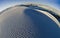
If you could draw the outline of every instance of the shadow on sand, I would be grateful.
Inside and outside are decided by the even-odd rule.
[[[28,8],[24,10],[24,13],[32,19],[34,24],[34,29],[36,29],[35,32],[35,36],[33,37],[38,38],[60,38],[60,29],[55,22],[45,15],[32,9],[28,9]]]

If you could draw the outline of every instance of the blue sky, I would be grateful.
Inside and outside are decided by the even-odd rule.
[[[21,3],[30,2],[39,3],[43,4],[48,5],[59,10],[60,10],[60,0],[0,0],[0,11],[1,11],[7,8]]]
[[[42,4],[48,5],[50,6],[57,9],[60,10],[60,0],[31,0],[29,1],[29,0],[0,0],[0,12],[9,7],[14,6],[14,5],[21,4],[21,3],[25,3],[25,2],[34,2],[34,3],[41,3]],[[46,19],[48,19],[48,20],[46,20],[47,22],[46,23],[48,22],[48,24],[52,24],[53,26],[50,25],[47,25],[47,26],[43,26],[44,24],[43,24],[44,22],[42,22],[42,26],[39,27],[40,28],[41,27],[42,28],[42,30],[41,29],[39,29],[37,31],[40,30],[39,32],[41,32],[41,33],[43,36],[40,37],[45,38],[46,37],[46,38],[48,37],[50,38],[53,37],[53,38],[60,38],[60,28],[57,28],[53,21],[50,19],[43,15],[42,18],[44,17],[46,17]],[[35,19],[38,18],[37,15],[36,18],[33,18],[34,17],[34,15],[32,16],[32,14],[35,14],[32,12],[32,14],[30,14],[30,15],[27,13],[27,15],[29,15],[33,19],[33,21],[36,21],[34,22],[36,24],[39,26],[39,23],[38,22],[41,22],[39,21],[41,19],[39,18],[38,20]],[[52,22],[50,23],[51,20]],[[49,20],[49,22],[48,21]],[[46,28],[46,27],[48,27]],[[43,19],[44,20],[44,19]],[[35,22],[36,22],[36,23]],[[47,28],[48,28],[48,29]],[[9,33],[9,32],[8,33]],[[46,33],[47,32],[47,33]]]

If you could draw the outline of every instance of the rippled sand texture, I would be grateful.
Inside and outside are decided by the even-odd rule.
[[[42,12],[44,11],[39,10],[41,11],[34,10],[36,9],[31,9],[28,7],[19,6],[15,6],[15,7],[10,8],[2,12],[0,16],[0,38],[60,38],[60,32],[58,26],[59,24],[56,22],[52,20],[54,18],[52,17],[52,18],[51,20],[50,16],[45,13]],[[56,21],[57,21],[58,20],[56,20]],[[54,20],[55,20],[55,19],[54,19]]]

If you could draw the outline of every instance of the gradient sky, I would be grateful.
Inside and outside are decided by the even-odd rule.
[[[12,6],[23,3],[30,2],[39,3],[43,4],[48,5],[59,10],[60,10],[60,0],[0,0],[0,12],[5,9]]]
[[[60,38],[60,28],[57,28],[56,25],[51,19],[42,14],[41,15],[39,15],[39,12],[34,11],[33,10],[31,11],[29,10],[30,12],[32,12],[32,13],[29,13],[27,12],[28,11],[28,9],[23,12],[26,12],[24,14],[26,13],[27,16],[31,17],[32,20],[32,19],[35,25],[37,25],[38,29],[36,29],[37,31],[39,31],[39,32],[37,32],[38,33],[41,32],[42,36],[40,37],[45,38],[45,37],[48,38],[48,37],[50,38],[53,37],[53,38]],[[41,3],[41,4],[44,4],[50,6],[60,11],[60,0],[31,0],[29,1],[29,0],[0,0],[0,12],[4,10],[7,8],[19,4],[28,2]],[[6,29],[3,28],[3,30],[2,30],[3,32],[2,32],[2,35],[6,34],[7,33],[7,36],[9,36],[10,35],[10,33],[12,34],[13,33],[13,36],[17,35],[15,33],[16,33],[16,31],[14,31],[17,28],[18,29],[20,28],[17,26],[17,27],[16,26],[11,27],[13,28],[13,32],[10,32],[10,29],[11,29],[10,27],[8,27],[9,23],[12,25],[15,25],[18,24],[19,25],[17,21],[17,20],[19,21],[20,20],[20,14],[18,13],[17,17],[19,18],[19,20],[18,19],[16,20],[14,16],[15,14],[12,14],[12,17],[11,18],[13,19],[11,22],[7,22],[7,21],[9,21],[9,19],[10,17],[7,15],[7,17],[6,16],[4,16],[4,14],[1,15],[7,18],[8,17],[7,21],[4,19],[5,21],[1,23],[0,25],[2,24],[3,26],[1,26],[1,28],[5,26]],[[23,21],[22,24],[25,23],[24,20],[26,21],[25,19],[27,18],[24,15],[21,15],[24,16],[25,18],[23,18],[24,20],[22,20]],[[36,26],[33,28],[35,32],[35,28]],[[41,35],[39,34],[37,35],[37,38],[38,38],[38,35]],[[30,22],[27,22],[28,25]],[[6,31],[7,28],[10,28]],[[38,15],[34,15],[34,14],[38,14]],[[52,25],[48,25],[48,24],[52,24]],[[40,19],[42,19],[43,21],[40,20]],[[38,25],[42,24],[41,26]],[[44,20],[44,18],[47,18]],[[45,24],[48,26],[45,26]],[[13,27],[16,27],[15,29]],[[39,18],[40,16],[41,18]],[[4,23],[3,25],[2,23]],[[20,33],[19,31],[18,33]],[[39,16],[39,17],[36,16]],[[13,23],[16,23],[16,24]],[[45,24],[42,23],[45,23]],[[41,16],[42,15],[42,17]],[[1,18],[3,20],[3,19]],[[12,22],[14,22],[12,23]],[[40,23],[40,22],[42,22]],[[47,23],[49,23],[47,24]],[[4,24],[6,24],[4,25]],[[32,24],[32,25],[34,25]],[[28,31],[26,30],[26,31]],[[34,33],[36,33],[34,32]],[[19,36],[20,34],[18,36]],[[12,12],[11,12],[12,13]],[[35,12],[35,13],[34,12]],[[8,13],[7,13],[8,14]],[[19,17],[18,17],[19,16]],[[13,18],[14,17],[14,18]],[[37,18],[37,19],[36,19]],[[1,21],[1,20],[0,20]],[[28,21],[28,20],[27,20]],[[39,21],[40,20],[40,21]],[[5,21],[6,21],[6,22]],[[21,21],[20,21],[21,22]],[[38,23],[39,22],[39,23]],[[20,24],[21,25],[21,24]],[[6,26],[5,26],[6,25]],[[28,27],[28,26],[27,26]],[[38,26],[39,26],[39,27]],[[6,27],[7,27],[7,28]],[[18,27],[18,28],[17,27]],[[30,28],[29,29],[30,29]],[[17,30],[18,31],[18,30]],[[0,32],[1,32],[1,31]],[[28,32],[29,33],[29,32]],[[9,33],[9,34],[8,34]],[[15,34],[15,35],[14,35]]]

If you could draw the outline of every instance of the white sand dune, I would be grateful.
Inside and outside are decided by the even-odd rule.
[[[42,38],[43,37],[43,38],[54,38],[56,36],[56,37],[60,37],[60,34],[59,33],[60,33],[59,28],[58,27],[60,27],[60,23],[59,23],[58,19],[56,19],[53,15],[46,11],[44,11],[40,9],[40,10],[35,8],[35,5],[31,5],[29,6],[29,3],[27,7],[26,6],[20,6],[20,5],[17,5],[17,6],[11,7],[1,12],[1,14],[0,14],[0,38]],[[53,11],[52,8],[51,9],[49,7],[45,7],[45,6],[39,5],[40,8],[44,8],[45,9],[46,8],[47,10],[50,10]],[[57,12],[55,13],[55,11],[53,12],[53,14],[56,14]],[[59,14],[57,14],[59,17],[60,13]],[[52,37],[53,34],[53,37]],[[38,6],[38,5],[37,5]],[[40,6],[41,6],[41,7]],[[54,10],[55,10],[55,9]]]

